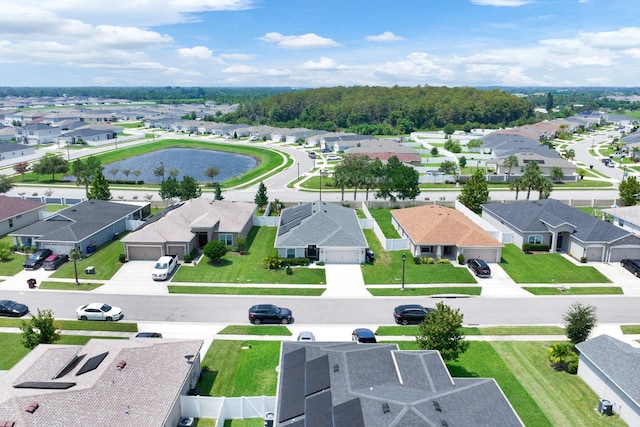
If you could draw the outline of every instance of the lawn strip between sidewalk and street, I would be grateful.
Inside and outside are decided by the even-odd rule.
[[[193,285],[169,285],[168,290],[170,294],[208,294],[231,295],[271,295],[294,296],[320,296],[327,290],[323,287],[319,288],[291,287],[290,288],[276,287],[240,287]]]
[[[471,336],[499,336],[522,335],[557,335],[566,336],[564,328],[556,326],[544,326],[526,325],[524,326],[502,326],[480,327],[462,327],[461,331],[464,335]],[[375,333],[380,336],[417,336],[419,328],[418,325],[413,325],[399,326],[379,326]]]
[[[243,335],[280,336],[284,337],[292,335],[291,331],[285,326],[279,325],[229,325],[219,332],[217,333],[220,335]]]
[[[598,287],[585,286],[565,287],[553,287],[550,286],[546,287],[523,287],[522,289],[539,296],[560,295],[623,295],[624,293],[621,287],[617,287],[613,286],[609,287],[598,286]]]

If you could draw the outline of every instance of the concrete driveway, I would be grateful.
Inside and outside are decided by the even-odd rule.
[[[96,292],[105,293],[110,293],[125,294],[129,293],[142,295],[149,294],[153,295],[168,294],[167,281],[163,282],[159,281],[153,281],[151,276],[153,267],[156,261],[129,261],[122,266],[107,283],[99,288]]]
[[[360,264],[325,264],[325,270],[327,285],[327,289],[322,295],[322,297],[336,298],[345,297],[372,297],[365,287]]]

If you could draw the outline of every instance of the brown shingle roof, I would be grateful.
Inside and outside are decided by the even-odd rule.
[[[0,221],[5,220],[41,207],[45,205],[43,203],[26,200],[24,200],[17,198],[0,195]]]
[[[502,244],[479,227],[462,213],[454,209],[435,205],[424,206],[393,210],[391,211],[392,215],[402,227],[415,245],[455,245],[463,247],[501,247]]]

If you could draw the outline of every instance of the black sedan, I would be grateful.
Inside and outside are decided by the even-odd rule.
[[[293,319],[291,310],[287,308],[283,308],[270,304],[261,304],[259,305],[254,305],[249,309],[248,316],[250,323],[257,325],[264,323],[277,323],[286,324],[291,323]]]
[[[621,266],[623,267],[632,273],[637,277],[640,277],[640,260],[634,259],[624,259],[622,260],[621,261]]]
[[[467,262],[468,267],[472,270],[477,277],[491,277],[491,271],[488,265],[485,260],[474,258],[470,258]]]
[[[21,317],[29,313],[29,308],[25,304],[17,303],[16,301],[8,300],[0,300],[0,316]]]
[[[397,324],[407,325],[410,324],[419,324],[425,319],[427,315],[436,310],[433,308],[426,308],[421,305],[417,304],[398,305],[394,310],[394,319]]]

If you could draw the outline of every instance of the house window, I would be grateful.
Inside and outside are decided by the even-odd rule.
[[[295,258],[296,256],[296,249],[294,248],[288,248],[286,252],[286,258]]]
[[[528,236],[528,243],[533,244],[542,244],[543,241],[543,237],[540,235],[532,235]]]
[[[219,241],[223,242],[224,243],[228,246],[234,245],[233,244],[233,235],[231,234],[219,234]]]
[[[13,218],[10,218],[8,221],[9,227],[12,228],[13,226]]]
[[[618,222],[620,227],[624,227],[624,221],[623,219],[619,219]]]

